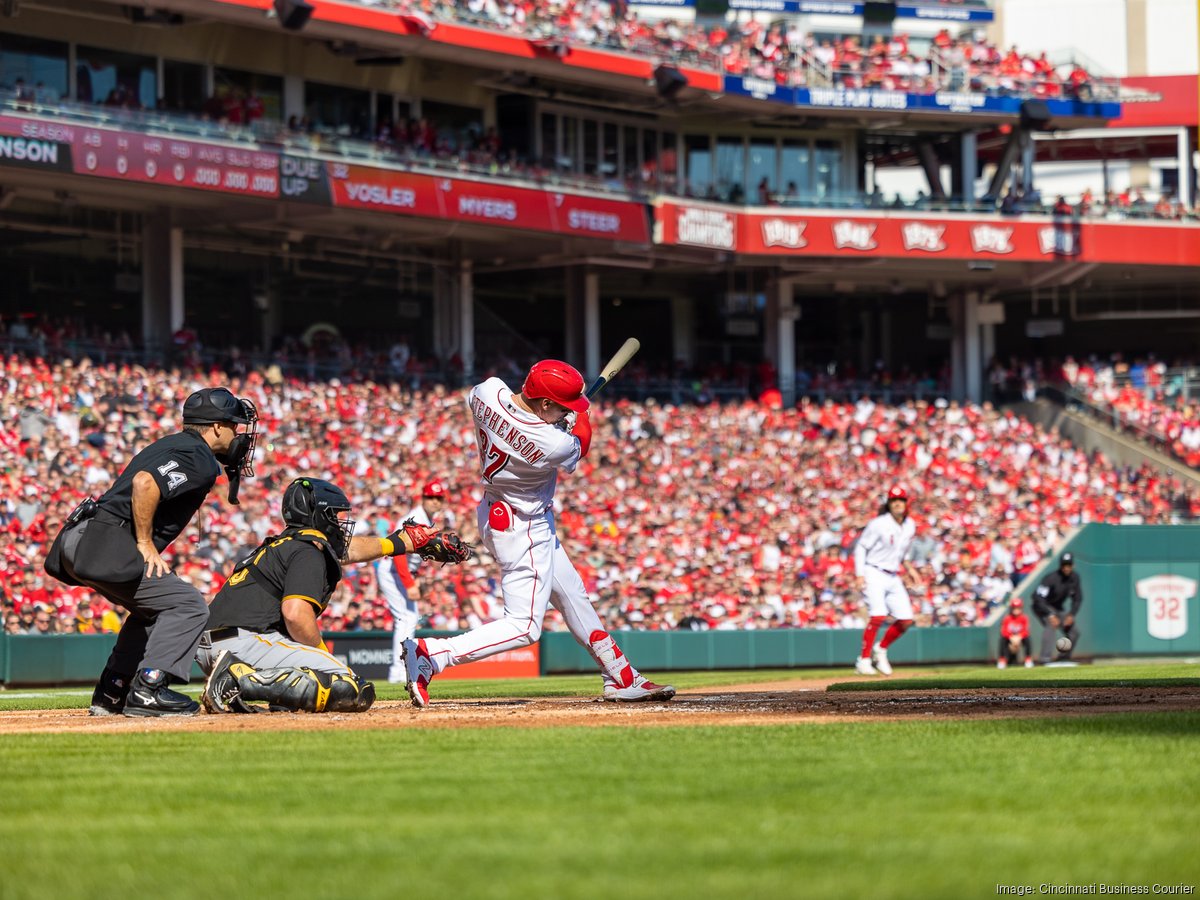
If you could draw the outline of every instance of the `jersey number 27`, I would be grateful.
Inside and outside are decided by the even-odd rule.
[[[491,481],[494,476],[506,466],[509,460],[509,454],[501,450],[492,442],[484,429],[478,428],[478,435],[479,448],[483,470],[482,475],[485,480]]]

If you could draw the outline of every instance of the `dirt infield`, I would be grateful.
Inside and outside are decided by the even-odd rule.
[[[895,720],[918,718],[955,719],[1031,717],[1138,712],[1200,710],[1200,687],[1116,687],[908,690],[826,693],[830,680],[799,680],[683,691],[669,704],[611,704],[588,698],[437,700],[425,711],[399,701],[380,701],[366,714],[276,714],[210,716],[157,720],[89,717],[85,710],[31,710],[0,713],[0,734],[41,733],[122,733],[152,731],[238,732],[268,730],[535,727],[600,726],[689,726],[760,725]]]

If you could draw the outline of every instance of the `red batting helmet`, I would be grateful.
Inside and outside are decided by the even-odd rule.
[[[528,399],[548,399],[576,412],[582,412],[588,409],[589,401],[583,396],[584,382],[582,375],[574,368],[565,362],[550,359],[537,362],[530,370],[522,387],[522,394]]]
[[[900,485],[894,485],[889,490],[887,494],[887,500],[903,500],[907,502],[909,498],[906,489]]]
[[[445,499],[447,492],[445,486],[441,480],[435,478],[424,485],[422,492],[422,496],[426,498],[436,498]]]

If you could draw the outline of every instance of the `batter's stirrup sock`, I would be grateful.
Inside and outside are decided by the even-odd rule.
[[[606,681],[614,684],[619,688],[629,688],[637,676],[637,672],[629,663],[611,635],[601,630],[594,630],[589,637],[589,651],[600,667]]]
[[[881,648],[886,649],[896,640],[913,624],[912,620],[896,620],[887,630],[881,643]]]
[[[874,644],[878,631],[886,620],[885,616],[873,616],[869,620],[864,632],[862,653],[860,658],[869,659],[873,656]]]

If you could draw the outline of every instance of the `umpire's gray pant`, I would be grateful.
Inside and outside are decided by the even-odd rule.
[[[107,664],[112,671],[129,678],[142,668],[162,670],[184,684],[189,680],[197,646],[208,619],[208,607],[202,595],[196,588],[173,573],[156,577],[142,577],[131,597],[109,585],[87,582],[88,586],[112,602],[128,609],[130,613],[121,628]],[[63,536],[62,551],[64,564],[73,575],[76,550],[90,523],[84,520],[71,528]]]
[[[217,641],[212,641],[212,632],[205,632],[201,637],[196,658],[205,673],[211,673],[220,654],[225,651],[229,651],[240,660],[258,670],[280,668],[308,668],[318,671],[354,676],[353,671],[325,650],[296,642],[289,637],[276,631],[260,632],[238,628],[236,636],[229,636]],[[220,629],[217,634],[224,634],[228,629]]]

